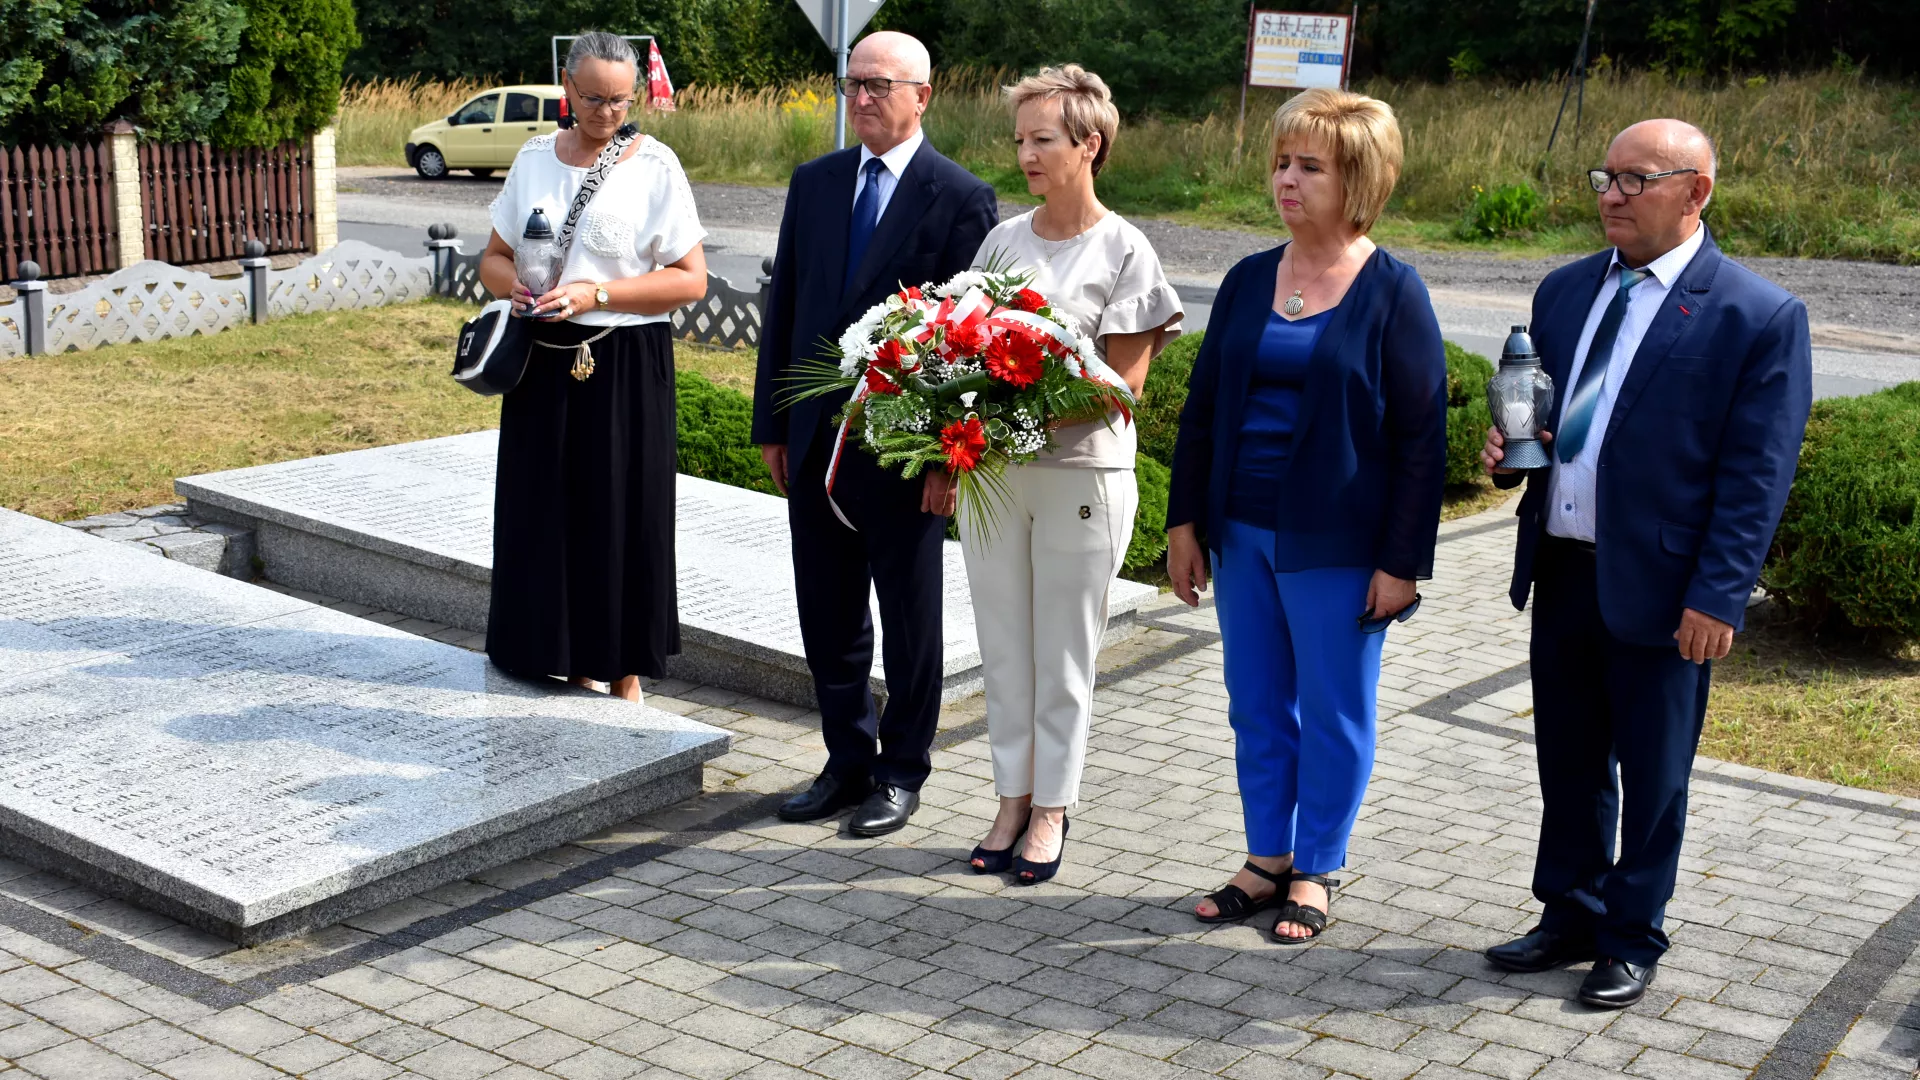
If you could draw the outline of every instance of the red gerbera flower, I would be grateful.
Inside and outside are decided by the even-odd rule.
[[[952,470],[961,472],[970,471],[976,467],[987,446],[983,425],[977,416],[970,416],[945,427],[940,434],[941,447]]]
[[[985,357],[986,368],[996,378],[1017,388],[1027,388],[1040,377],[1044,360],[1041,344],[1021,335],[1007,333],[994,338],[988,345]]]
[[[886,369],[877,362],[866,368],[865,379],[868,393],[878,395],[897,395],[902,393],[902,388],[886,376]]]
[[[1036,313],[1048,306],[1048,301],[1040,294],[1030,289],[1022,288],[1012,299],[1012,306],[1021,311],[1031,313]]]

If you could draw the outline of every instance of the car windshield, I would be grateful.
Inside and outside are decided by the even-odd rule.
[[[455,124],[494,123],[499,99],[498,94],[490,94],[470,101],[457,111],[451,121]]]

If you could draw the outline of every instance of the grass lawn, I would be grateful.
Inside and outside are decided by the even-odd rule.
[[[1890,651],[1852,643],[1815,643],[1796,627],[1777,621],[1759,620],[1736,639],[1732,655],[1716,666],[1701,754],[1822,781],[1920,797],[1920,650]]]
[[[56,521],[174,501],[174,477],[484,429],[497,425],[498,403],[460,388],[448,376],[454,333],[473,308],[446,300],[362,310],[298,316],[215,335],[0,361],[0,506]],[[678,364],[732,385],[751,387],[751,356],[677,343]]]

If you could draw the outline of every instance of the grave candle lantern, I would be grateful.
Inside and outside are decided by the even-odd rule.
[[[1494,425],[1500,430],[1504,441],[1502,467],[1518,469],[1545,468],[1552,462],[1538,438],[1552,407],[1554,387],[1524,325],[1514,325],[1506,341],[1498,371],[1487,384],[1487,398]]]

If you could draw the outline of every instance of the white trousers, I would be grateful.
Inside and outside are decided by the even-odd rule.
[[[959,524],[983,666],[991,756],[997,793],[1003,797],[1032,796],[1035,806],[1076,805],[1086,751],[1099,645],[1106,625],[1109,586],[1119,570],[1131,537],[1138,498],[1133,470],[1030,466],[1015,466],[1007,471],[1008,503],[982,535],[964,515]]]

